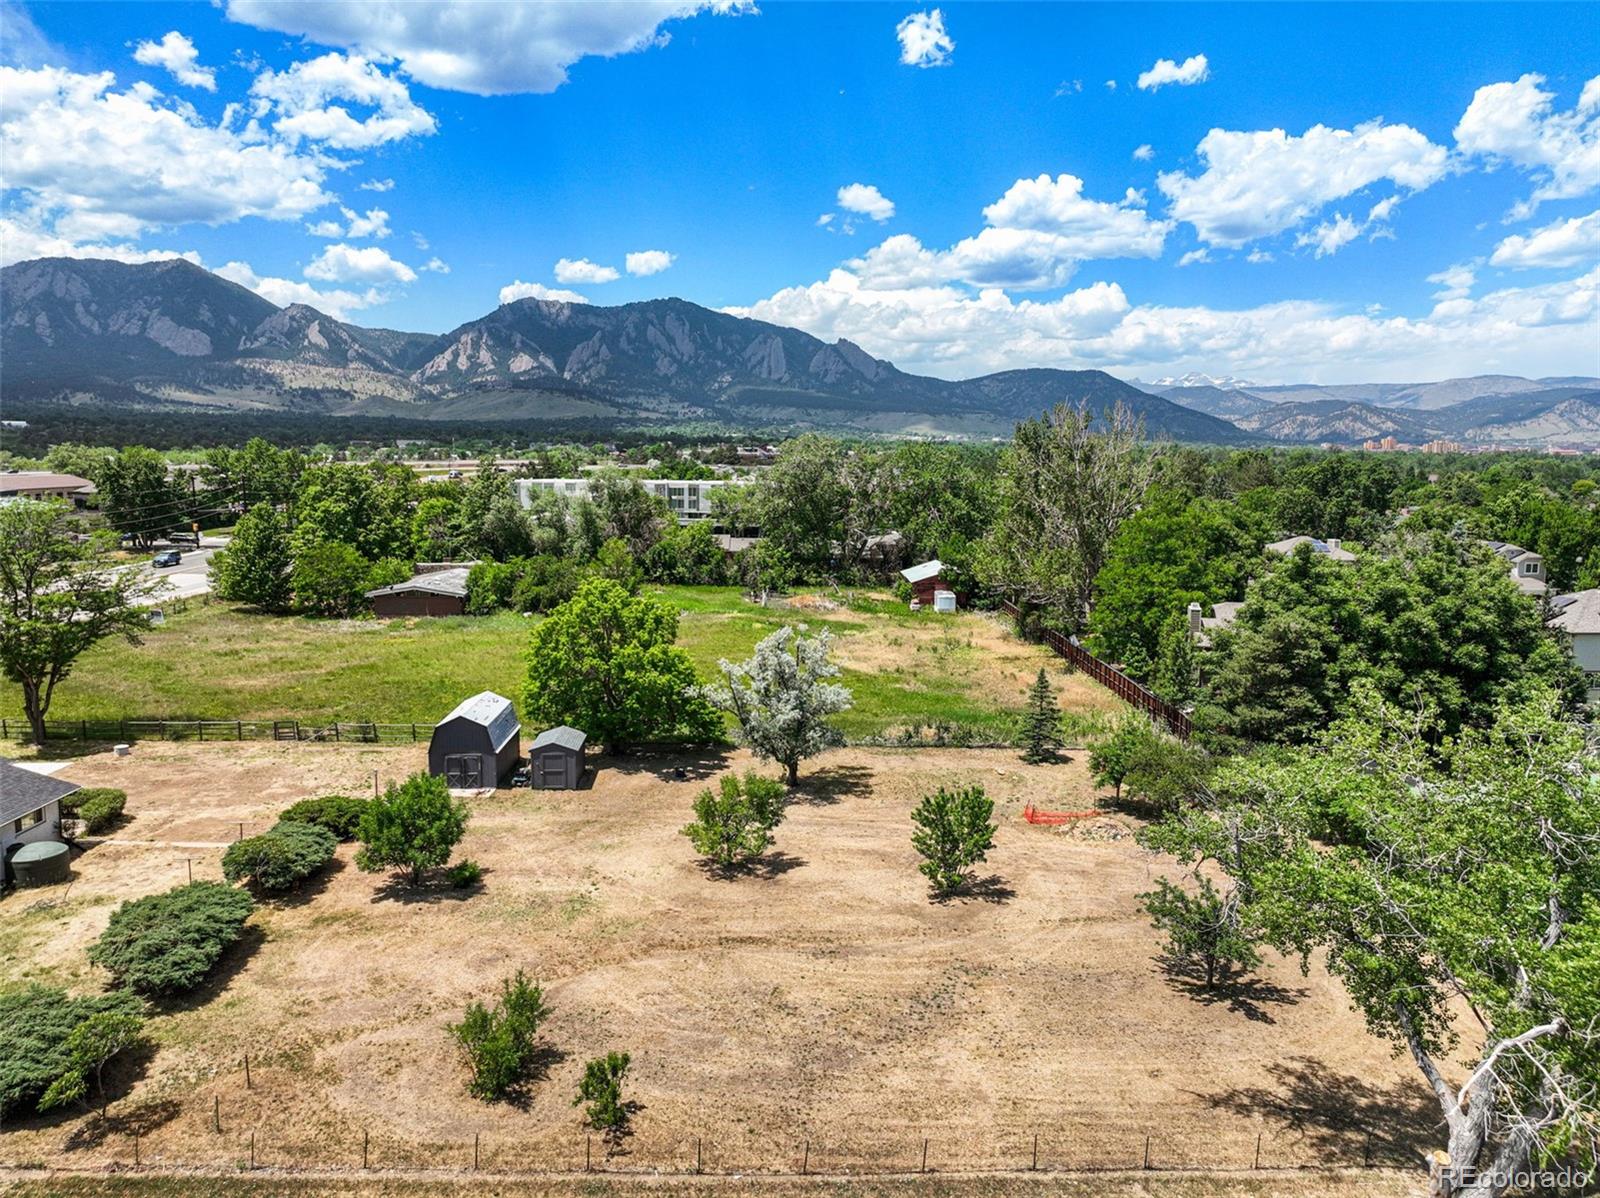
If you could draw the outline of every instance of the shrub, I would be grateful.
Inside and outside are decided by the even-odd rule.
[[[143,1039],[144,1020],[137,1014],[107,1011],[91,1015],[72,1029],[64,1043],[68,1060],[66,1070],[55,1079],[37,1103],[41,1111],[88,1098],[90,1074],[101,1101],[101,1117],[106,1116],[109,1099],[104,1083],[104,1067],[116,1056],[139,1045]]]
[[[1113,785],[1115,794],[1120,797],[1122,786],[1131,764],[1139,753],[1159,738],[1148,718],[1131,712],[1120,719],[1109,734],[1096,743],[1091,750],[1089,761],[1092,781],[1098,786]]]
[[[482,868],[476,861],[468,859],[459,862],[448,870],[446,874],[446,880],[453,889],[467,889],[477,884],[482,879]]]
[[[588,1061],[573,1106],[585,1104],[585,1122],[592,1128],[603,1131],[612,1137],[620,1136],[628,1118],[628,1109],[622,1098],[622,1082],[630,1063],[629,1054],[612,1051],[602,1058],[596,1058]]]
[[[786,790],[782,783],[750,771],[742,781],[734,774],[723,775],[718,794],[708,788],[701,791],[693,803],[695,820],[681,829],[681,834],[689,838],[696,851],[723,871],[728,871],[761,855],[773,842],[772,831],[783,819]]]
[[[113,826],[123,814],[126,802],[125,792],[119,789],[103,788],[85,788],[62,800],[62,813],[74,815],[84,823],[87,832],[93,836]]]
[[[186,992],[200,983],[230,945],[237,941],[255,904],[248,894],[224,883],[201,881],[124,903],[112,916],[106,929],[88,952],[90,960],[108,970],[116,982],[145,995],[165,995]]]
[[[282,812],[279,818],[280,822],[312,824],[326,829],[342,842],[353,840],[361,817],[369,804],[370,800],[339,794],[329,795],[298,801]]]
[[[398,785],[391,783],[382,797],[371,801],[360,818],[356,836],[363,843],[355,858],[358,869],[375,873],[389,869],[404,870],[411,885],[420,885],[427,870],[444,865],[464,834],[468,813],[464,803],[451,799],[445,779],[419,772]]]
[[[144,1004],[128,991],[74,998],[61,989],[30,985],[0,993],[0,1071],[0,1120],[39,1109],[38,1104],[46,1091],[73,1068],[74,1058],[68,1041],[75,1029],[96,1015],[115,1014],[138,1016]]]
[[[1253,939],[1239,919],[1237,903],[1222,897],[1208,879],[1201,876],[1198,894],[1191,895],[1165,878],[1159,879],[1156,890],[1138,895],[1155,928],[1167,933],[1167,958],[1180,967],[1196,969],[1203,975],[1205,989],[1211,990],[1218,979],[1238,968],[1251,969],[1261,961]]]
[[[1186,744],[1171,736],[1154,734],[1134,745],[1125,763],[1123,784],[1127,799],[1138,803],[1156,813],[1174,812],[1205,791],[1213,768],[1210,757],[1201,749]]]
[[[925,796],[911,815],[916,828],[912,836],[912,845],[925,858],[919,869],[929,880],[936,894],[950,894],[966,883],[969,868],[984,860],[991,847],[996,826],[990,822],[994,805],[980,785],[950,791],[942,787],[932,794]]]
[[[503,982],[500,1002],[491,1009],[476,1001],[467,1007],[462,1022],[450,1026],[450,1032],[460,1046],[472,1075],[467,1087],[470,1093],[485,1101],[501,1100],[523,1079],[536,1051],[536,1038],[539,1025],[548,1013],[540,986],[529,982],[520,969],[513,978]]]
[[[282,892],[297,888],[302,881],[325,868],[332,858],[338,841],[334,834],[320,825],[301,822],[281,822],[265,833],[237,841],[228,848],[222,859],[223,874],[231,883],[248,882],[264,892]]]

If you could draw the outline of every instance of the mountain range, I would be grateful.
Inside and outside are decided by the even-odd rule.
[[[283,307],[180,258],[141,264],[58,258],[21,262],[0,271],[0,397],[220,414],[257,411],[491,421],[584,420],[633,424],[700,422],[734,428],[822,428],[863,433],[1000,436],[1059,402],[1084,403],[1099,412],[1120,401],[1142,418],[1151,436],[1221,445],[1277,441],[1350,443],[1385,434],[1409,441],[1443,436],[1534,444],[1574,439],[1600,445],[1600,380],[1485,378],[1426,384],[1282,387],[1195,376],[1134,386],[1099,370],[1017,369],[959,381],[910,374],[842,339],[829,344],[801,331],[665,298],[611,307],[533,299],[516,300],[442,335],[359,327],[300,303]]]

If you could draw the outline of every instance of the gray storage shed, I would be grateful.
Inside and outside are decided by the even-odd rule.
[[[470,789],[498,786],[513,770],[518,760],[520,724],[510,700],[492,692],[485,691],[466,700],[436,725],[429,746],[429,769],[431,774],[444,776],[451,788]]]
[[[544,731],[534,740],[530,748],[530,781],[532,787],[542,789],[576,789],[584,777],[586,733],[565,725]]]

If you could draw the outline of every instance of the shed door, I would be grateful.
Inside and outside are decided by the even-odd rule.
[[[445,756],[445,774],[448,786],[455,789],[476,789],[482,787],[482,756],[477,754],[457,754]]]
[[[568,786],[567,756],[558,752],[547,752],[540,755],[537,762],[538,776],[535,784],[542,788],[564,788]]]

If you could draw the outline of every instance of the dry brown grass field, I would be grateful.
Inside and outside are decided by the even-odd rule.
[[[1272,958],[1246,986],[1209,996],[1165,972],[1136,896],[1173,864],[1134,842],[1135,820],[1116,811],[1068,830],[1024,824],[1023,803],[1075,811],[1095,802],[1082,758],[1033,768],[1006,751],[843,749],[811,761],[764,869],[729,881],[706,873],[679,832],[697,789],[747,756],[602,758],[592,788],[570,792],[503,791],[473,800],[460,853],[485,867],[479,890],[408,889],[356,870],[344,845],[329,876],[287,901],[262,903],[241,943],[202,992],[154,1010],[154,1052],[119,1075],[109,1123],[80,1112],[11,1126],[0,1143],[0,1163],[91,1168],[130,1162],[133,1132],[146,1168],[245,1166],[253,1134],[258,1167],[359,1167],[364,1135],[374,1169],[470,1168],[475,1138],[485,1172],[582,1169],[587,1141],[571,1101],[584,1060],[614,1048],[631,1052],[632,1133],[612,1151],[593,1141],[595,1166],[640,1174],[691,1169],[698,1146],[706,1172],[901,1173],[927,1167],[946,1174],[1027,1167],[1037,1135],[1041,1169],[1138,1168],[1148,1140],[1155,1168],[1251,1169],[1259,1135],[1262,1167],[1362,1164],[1363,1158],[1406,1167],[1430,1138],[1429,1094],[1365,1029],[1324,971]],[[129,759],[97,753],[72,760],[64,777],[128,791],[128,821],[75,861],[72,883],[0,900],[0,985],[33,980],[85,991],[106,983],[84,956],[119,901],[219,874],[226,842],[266,827],[290,801],[332,791],[359,794],[421,766],[424,749],[292,744],[138,744]],[[519,967],[544,983],[552,1010],[540,1073],[517,1103],[486,1105],[470,1098],[446,1025]],[[933,786],[981,782],[997,802],[998,839],[974,895],[931,903],[909,842],[909,809]],[[1400,1175],[1376,1171],[1338,1180],[1277,1175],[1190,1189],[1177,1175],[1054,1192],[1163,1195],[1408,1193]]]

